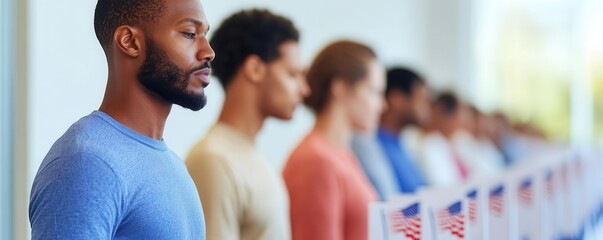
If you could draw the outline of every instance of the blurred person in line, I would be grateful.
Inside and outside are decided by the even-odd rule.
[[[35,178],[32,188],[29,211],[33,239],[205,239],[205,226],[202,209],[195,186],[180,158],[168,148],[163,138],[165,122],[174,104],[196,111],[204,107],[206,103],[204,88],[209,84],[210,64],[214,57],[214,53],[206,38],[209,26],[200,2],[196,0],[151,0],[142,2],[129,0],[98,0],[94,16],[95,32],[105,54],[108,65],[108,77],[106,91],[100,108],[76,122],[54,144],[44,159]]]
[[[316,115],[316,121],[313,128],[292,153],[283,170],[283,175],[291,198],[291,212],[292,234],[294,240],[366,240],[368,236],[368,203],[379,200],[377,195],[361,168],[351,149],[353,131],[366,132],[374,131],[384,106],[383,94],[385,87],[385,71],[371,48],[362,44],[350,41],[339,41],[329,45],[320,52],[311,65],[307,77],[311,92],[310,96],[305,99],[305,103]]]
[[[560,147],[565,145],[562,143],[557,143],[549,141],[544,133],[536,126],[530,122],[526,122],[520,123],[513,124],[512,128],[515,133],[516,139],[519,143],[520,148],[519,155],[515,158],[517,159],[516,164],[532,160],[535,156],[548,151],[555,148],[555,146]]]
[[[476,114],[477,130],[476,134],[475,134],[478,141],[484,154],[491,160],[492,167],[496,169],[497,172],[504,170],[506,166],[504,156],[500,149],[496,145],[495,141],[496,131],[496,123],[494,119],[491,114],[484,113],[474,108],[474,114]]]
[[[504,160],[506,166],[511,166],[514,158],[515,154],[514,148],[511,139],[512,134],[511,133],[510,124],[508,118],[504,114],[500,112],[496,112],[490,117],[495,126],[494,136],[492,138],[495,144],[500,151],[503,156]]]
[[[546,136],[542,131],[532,124],[528,122],[529,123],[518,123],[513,125],[512,128],[517,132],[525,136],[536,140],[540,140],[545,141],[547,140]]]
[[[245,239],[284,240],[290,239],[289,201],[282,178],[278,171],[273,169],[257,149],[256,138],[266,119],[270,117],[287,120],[291,119],[296,108],[310,92],[303,74],[303,66],[301,62],[298,31],[290,20],[265,10],[252,9],[241,11],[227,18],[214,33],[211,42],[218,55],[213,64],[215,76],[219,79],[225,91],[225,99],[221,113],[217,121],[208,131],[204,138],[193,147],[186,160],[186,165],[197,186],[207,221],[207,240]]]
[[[393,176],[393,184],[396,188],[396,193],[412,193],[416,192],[418,188],[425,186],[425,181],[421,171],[416,165],[414,157],[407,149],[401,135],[402,131],[409,126],[425,125],[428,121],[430,110],[430,101],[427,87],[422,77],[409,69],[399,68],[395,68],[387,71],[387,80],[385,96],[388,107],[381,116],[380,124],[376,136],[377,143],[381,149],[385,154],[388,167],[386,170],[376,171],[378,169],[369,167],[378,163],[374,158],[359,155],[359,159],[363,166],[369,166],[364,168],[370,179],[381,179],[389,173]],[[391,191],[381,193],[382,188],[376,187],[385,185],[385,183],[375,184],[377,191],[378,189],[385,200],[392,196]],[[361,147],[368,147],[366,146],[357,146],[356,152],[361,152]]]
[[[543,146],[544,140],[538,138],[530,135],[529,129],[526,135],[524,131],[530,128],[519,127],[522,124],[512,124],[508,117],[502,113],[495,113],[494,118],[497,124],[497,139],[496,143],[505,158],[505,162],[507,166],[514,166],[530,158],[530,155],[538,154],[538,151],[545,146]]]
[[[432,104],[432,109],[428,132],[422,140],[421,145],[421,150],[420,167],[430,186],[445,186],[460,183],[466,180],[469,176],[469,171],[463,160],[452,144],[454,135],[463,128],[463,104],[453,93],[446,92],[439,95]]]
[[[385,153],[379,144],[374,132],[365,133],[361,132],[354,132],[352,140],[352,149],[366,175],[377,192],[381,201],[387,201],[392,197],[397,195],[401,192],[397,183],[395,174]]]
[[[453,146],[460,157],[464,162],[472,176],[476,178],[491,176],[501,173],[504,169],[504,160],[501,154],[489,138],[492,134],[493,128],[492,124],[485,115],[480,112],[476,107],[467,104],[461,106],[463,127],[460,130],[455,132],[452,138]]]

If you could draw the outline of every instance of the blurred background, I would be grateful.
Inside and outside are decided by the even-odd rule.
[[[319,50],[331,41],[344,38],[357,40],[372,46],[386,66],[409,66],[423,74],[434,92],[450,90],[485,113],[504,113],[517,128],[529,125],[529,131],[542,135],[552,141],[576,146],[603,145],[603,0],[375,0],[371,1],[355,0],[204,0],[205,15],[215,28],[228,15],[243,8],[256,7],[269,9],[292,19],[301,32],[301,44],[304,62],[308,64]],[[31,183],[40,163],[53,142],[74,122],[98,108],[102,99],[107,76],[107,68],[103,52],[95,37],[92,21],[96,0],[0,0],[0,239],[29,239],[29,225],[27,207]],[[216,120],[222,104],[223,93],[218,81],[213,81],[208,90],[209,105],[198,113],[175,107],[168,120],[164,140],[181,158]],[[300,108],[291,122],[269,120],[262,131],[257,144],[276,169],[280,168],[292,149],[312,126],[313,116],[306,108]]]

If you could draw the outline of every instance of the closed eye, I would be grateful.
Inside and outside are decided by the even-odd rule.
[[[195,34],[197,33],[183,32],[182,33],[185,37],[189,39],[193,39],[196,38],[197,35]]]

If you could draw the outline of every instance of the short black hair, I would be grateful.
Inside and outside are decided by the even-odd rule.
[[[395,89],[400,91],[407,96],[411,96],[415,86],[420,85],[425,85],[423,78],[418,74],[412,70],[405,68],[400,67],[396,67],[389,70],[388,69],[387,76],[386,95],[390,93],[390,91]]]
[[[450,92],[444,92],[439,95],[435,101],[435,106],[440,106],[443,112],[447,115],[453,115],[459,109],[460,105],[460,101],[456,95],[454,93]]]
[[[138,26],[146,30],[148,23],[154,22],[166,12],[165,0],[98,0],[95,11],[94,18],[94,22],[95,34],[101,45],[105,49],[111,42],[115,31],[119,26],[124,25]]]
[[[250,10],[243,10],[234,14],[223,21],[213,34],[210,44],[216,53],[216,57],[212,63],[213,73],[219,80],[225,89],[229,84],[234,75],[249,55],[256,55],[265,62],[269,62],[280,57],[279,46],[288,41],[299,42],[299,33],[291,21],[283,16],[276,15],[265,9],[252,9]]]

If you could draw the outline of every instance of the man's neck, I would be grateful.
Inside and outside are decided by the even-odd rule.
[[[118,87],[114,85],[121,83],[116,79],[109,79],[104,98],[99,110],[107,114],[125,126],[145,136],[159,140],[163,139],[163,133],[166,121],[171,109],[172,104],[167,102],[160,97],[150,92],[139,85],[127,87],[125,83]]]
[[[329,141],[340,147],[345,148],[349,148],[351,143],[353,130],[352,130],[348,120],[346,118],[343,113],[339,110],[340,108],[333,107],[326,109],[316,117],[316,121],[315,123],[314,130],[319,132],[325,136]]]
[[[395,134],[399,134],[402,130],[404,127],[406,125],[392,115],[387,113],[384,113],[381,118],[380,123],[380,127],[385,129],[390,132]]]
[[[226,124],[248,137],[251,142],[255,142],[256,137],[259,132],[260,131],[267,116],[261,113],[258,103],[257,97],[248,89],[243,89],[242,86],[231,86],[226,92],[224,103],[219,117],[218,122]]]

